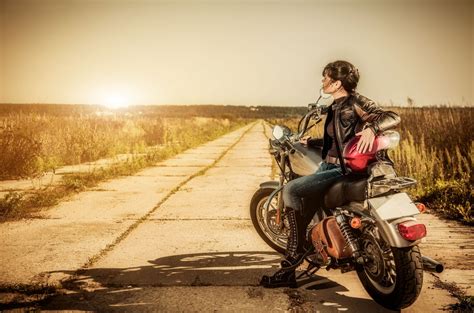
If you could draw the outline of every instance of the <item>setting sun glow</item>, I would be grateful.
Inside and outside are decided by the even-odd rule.
[[[130,98],[126,95],[119,93],[111,93],[106,95],[105,94],[100,104],[104,105],[105,106],[110,109],[117,109],[127,107],[130,105]]]

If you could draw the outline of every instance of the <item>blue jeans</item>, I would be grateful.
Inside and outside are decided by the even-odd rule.
[[[318,192],[322,192],[331,185],[339,178],[343,176],[342,170],[339,165],[323,162],[322,161],[320,168],[314,173],[310,175],[297,178],[287,183],[287,184],[283,189],[283,199],[285,206],[298,210],[302,210],[302,198],[309,197]]]

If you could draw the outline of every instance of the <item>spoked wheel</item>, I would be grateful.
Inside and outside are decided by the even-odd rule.
[[[421,255],[418,246],[402,248],[391,247],[382,239],[377,236],[375,228],[373,232],[365,232],[360,240],[362,250],[365,256],[368,260],[364,266],[360,266],[357,271],[360,279],[365,289],[377,303],[389,309],[398,310],[410,306],[417,298],[421,290],[423,278],[423,273]]]
[[[260,237],[271,247],[278,252],[283,254],[285,252],[288,235],[288,227],[286,219],[282,213],[280,224],[277,224],[277,197],[275,196],[272,200],[268,208],[265,207],[265,204],[271,194],[275,189],[267,188],[261,188],[255,192],[250,205],[250,213],[252,222]]]

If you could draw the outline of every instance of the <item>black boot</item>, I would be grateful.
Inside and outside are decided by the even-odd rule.
[[[281,268],[274,275],[270,276],[264,275],[259,284],[267,288],[288,287],[295,288],[297,287],[295,271],[298,266],[303,262],[304,258],[305,227],[304,228],[302,217],[300,213],[291,208],[286,208],[286,211],[289,223],[289,234],[285,256],[285,258],[281,263]]]

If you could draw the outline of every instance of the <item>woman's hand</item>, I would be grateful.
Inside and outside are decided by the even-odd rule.
[[[360,153],[364,153],[367,151],[371,151],[374,143],[375,135],[371,128],[365,128],[364,130],[356,134],[357,135],[355,136],[360,135],[361,137],[357,145],[357,151]]]
[[[306,146],[308,144],[308,140],[312,137],[310,136],[306,135],[308,136],[301,137],[299,140],[300,143]]]

